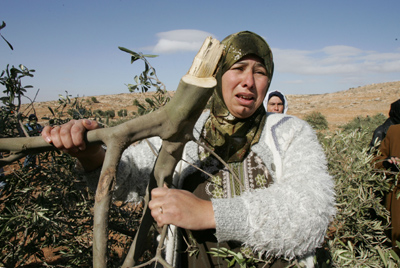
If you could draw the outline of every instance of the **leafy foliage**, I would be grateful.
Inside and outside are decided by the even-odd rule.
[[[126,117],[128,114],[127,109],[122,109],[117,112],[117,113],[119,117]]]
[[[0,112],[0,138],[12,137],[16,137],[21,136],[22,130],[22,128],[19,122],[19,120],[14,110],[12,110],[7,107],[2,106]]]
[[[94,205],[94,196],[75,172],[73,167],[76,161],[67,155],[54,152],[40,154],[42,165],[35,168],[29,168],[21,167],[12,173],[5,176],[4,180],[6,184],[0,196],[1,203],[0,210],[0,246],[1,254],[0,263],[6,267],[20,267],[28,264],[38,266],[45,265],[51,267],[70,265],[77,267],[92,267],[92,236],[91,232],[93,224],[92,209]],[[139,221],[138,215],[141,211],[132,206],[120,204],[112,204],[110,220],[110,250],[112,267],[121,267],[121,254],[125,254]],[[46,259],[43,249],[53,250],[55,255],[54,259]]]
[[[252,258],[244,257],[242,253],[229,250],[225,248],[211,248],[210,252],[207,252],[212,256],[221,258],[228,262],[228,267],[238,267],[234,265],[238,265],[241,268],[256,268],[255,264],[259,262],[260,262],[260,260],[250,257]]]
[[[22,79],[25,77],[33,77],[32,73],[36,70],[31,70],[20,64],[19,69],[12,66],[11,68],[7,65],[6,69],[1,72],[0,79],[0,84],[6,88],[2,92],[6,95],[0,98],[2,104],[0,114],[0,137],[12,137],[25,136],[22,124],[23,119],[26,118],[30,110],[21,112],[21,101],[28,88],[32,88],[31,85],[22,86]]]
[[[388,213],[382,204],[383,193],[389,190],[390,186],[389,181],[379,173],[375,173],[371,165],[372,156],[367,153],[368,147],[359,143],[364,139],[365,132],[360,132],[356,130],[350,133],[336,133],[328,139],[324,141],[326,154],[328,159],[330,173],[335,177],[337,198],[337,207],[338,211],[336,219],[330,230],[333,236],[329,243],[329,247],[333,253],[332,257],[334,262],[340,264],[339,267],[356,267],[362,264],[367,257],[372,266],[375,262],[376,267],[381,267],[381,261],[376,247],[387,249],[386,242],[386,236],[384,231],[388,226]]]
[[[92,221],[89,208],[91,204],[88,194],[76,180],[67,179],[67,177],[74,177],[71,171],[73,161],[66,156],[61,157],[55,153],[48,153],[40,156],[43,165],[34,169],[26,168],[17,169],[11,174],[7,175],[4,179],[6,183],[1,196],[2,201],[0,222],[1,230],[0,247],[3,254],[1,261],[5,267],[22,266],[44,258],[41,248],[48,247],[60,248],[77,256],[82,255],[90,256],[90,251],[89,241],[84,248],[76,239],[86,232]],[[85,261],[83,258],[80,262]]]
[[[95,111],[94,109],[94,114],[99,117],[101,117],[105,116],[105,112],[100,109],[96,109]]]
[[[5,175],[0,178],[3,184],[0,194],[0,266],[9,267],[37,266],[58,267],[62,266],[85,267],[92,267],[92,237],[94,196],[75,170],[75,160],[68,155],[55,151],[38,154],[39,165],[23,166],[21,162],[15,163],[12,168],[6,168]],[[140,219],[141,209],[134,204],[113,203],[111,208],[110,217],[110,235],[109,246],[111,267],[120,267]],[[81,99],[72,100],[68,94],[60,97],[57,109],[51,109],[53,117],[47,119],[50,124],[60,124],[70,120],[73,115],[75,119],[86,118],[89,114],[90,108],[85,108]],[[2,115],[6,118],[5,125],[13,128],[2,128],[1,137],[18,136],[17,123],[13,122],[15,110],[2,109]],[[51,252],[54,256],[50,259],[45,252]]]
[[[67,113],[72,119],[76,119],[87,118],[91,117],[93,114],[90,108],[87,108],[84,104],[84,100],[79,98],[71,98],[71,97],[66,90],[66,96],[59,95],[58,103],[58,107],[54,109],[48,107],[49,110],[54,118],[52,125],[54,124],[57,125],[66,121],[61,118],[65,118],[66,114],[65,113],[65,109],[67,109]],[[43,119],[49,119],[48,117]]]
[[[170,99],[170,98],[167,92],[162,91],[158,91],[151,97],[153,98],[145,98],[145,102],[141,102],[137,99],[133,99],[133,105],[137,106],[138,108],[138,112],[133,114],[139,116],[140,116],[154,111],[165,105]]]
[[[371,117],[369,116],[366,117],[358,116],[346,124],[340,127],[345,132],[350,132],[354,130],[359,130],[359,131],[363,130],[371,133],[371,137],[374,130],[387,119],[382,113],[379,113]]]
[[[123,47],[119,47],[120,50],[130,54],[131,56],[131,64],[139,59],[145,62],[145,70],[141,74],[134,77],[135,84],[129,84],[127,85],[130,92],[134,92],[136,90],[140,88],[142,92],[147,92],[151,87],[155,87],[158,90],[165,90],[164,84],[157,78],[155,69],[151,66],[147,59],[148,58],[153,58],[158,56],[156,55],[143,55],[145,54],[135,52]]]
[[[91,99],[92,102],[95,103],[99,103],[99,102],[96,97],[92,96]]]
[[[314,129],[319,130],[324,130],[328,129],[328,122],[323,114],[319,112],[315,112],[315,111],[305,116],[304,120],[310,124]]]
[[[105,114],[107,117],[114,118],[115,116],[115,111],[113,110],[107,110]]]
[[[325,247],[329,250],[332,263],[334,267],[397,267],[400,263],[397,256],[391,249],[385,232],[389,226],[389,214],[383,204],[383,197],[386,192],[390,191],[392,179],[388,177],[383,173],[374,169],[371,163],[373,156],[369,151],[369,145],[374,129],[386,119],[380,115],[364,118],[358,117],[342,127],[343,131],[329,132],[318,136],[327,156],[329,172],[335,179],[337,210],[336,219],[330,227]]]
[[[6,96],[0,98],[0,101],[7,107],[11,110],[15,110],[18,114],[21,103],[21,99],[24,94],[28,88],[32,88],[31,85],[22,86],[21,80],[25,77],[33,77],[32,73],[36,70],[26,68],[23,64],[19,65],[19,69],[13,66],[11,68],[7,65],[6,69],[1,72],[0,79],[0,85],[3,85],[6,89],[2,91]]]
[[[11,50],[13,50],[13,48],[11,44],[5,39],[3,35],[0,34],[0,35],[2,38],[8,45]],[[1,30],[6,27],[6,23],[3,21],[2,20],[2,25],[0,26],[0,30]]]
[[[137,74],[134,78],[136,84],[129,84],[127,85],[130,92],[132,92],[140,88],[142,92],[147,92],[150,88],[154,87],[156,89],[156,93],[150,98],[145,98],[145,102],[142,103],[136,99],[133,101],[133,105],[138,106],[138,111],[136,115],[143,115],[150,112],[154,111],[163,106],[170,100],[170,96],[169,96],[164,84],[159,80],[156,74],[156,70],[151,66],[147,58],[152,58],[157,56],[155,55],[144,55],[141,53],[137,53],[123,47],[119,47],[119,49],[130,54],[131,56],[131,63],[140,60],[144,61],[145,65],[145,70],[138,76]]]

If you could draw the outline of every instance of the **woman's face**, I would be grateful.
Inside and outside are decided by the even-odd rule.
[[[261,59],[255,56],[245,56],[234,64],[232,65],[230,69],[223,74],[222,79],[222,93],[224,101],[231,114],[238,118],[248,118],[260,107],[266,94],[268,85],[269,78],[267,76],[267,72]]]
[[[272,96],[269,100],[267,104],[267,112],[279,113],[283,113],[284,107],[282,100],[277,96]]]

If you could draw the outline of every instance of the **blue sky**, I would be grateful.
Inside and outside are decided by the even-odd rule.
[[[151,65],[156,68],[159,77],[169,90],[175,90],[181,77],[186,73],[205,37],[210,35],[220,40],[232,33],[243,30],[249,30],[257,33],[265,38],[273,50],[275,65],[275,72],[271,86],[272,90],[280,90],[286,94],[319,94],[335,92],[369,84],[400,80],[400,0],[379,1],[359,0],[312,1],[308,0],[262,0],[258,1],[214,0],[190,1],[118,0],[101,0],[97,1],[81,0],[3,0],[0,9],[0,22],[5,21],[7,25],[0,33],[14,46],[13,52],[0,38],[0,69],[4,70],[7,64],[17,66],[21,64],[36,70],[34,77],[23,80],[23,84],[33,85],[26,95],[32,99],[39,88],[38,101],[55,100],[66,92],[74,97],[127,93],[126,84],[133,83],[133,77],[141,72],[144,66],[140,61],[130,65],[130,56],[119,50],[118,46],[147,54],[158,54],[157,58],[150,59]]]

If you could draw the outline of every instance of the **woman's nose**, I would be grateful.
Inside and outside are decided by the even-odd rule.
[[[242,85],[243,87],[252,88],[254,87],[255,83],[253,72],[249,71],[245,72],[244,71],[243,76]]]

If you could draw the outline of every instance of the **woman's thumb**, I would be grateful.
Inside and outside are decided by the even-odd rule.
[[[93,120],[85,119],[83,122],[84,125],[87,130],[93,130],[98,128],[99,127],[98,122]]]

